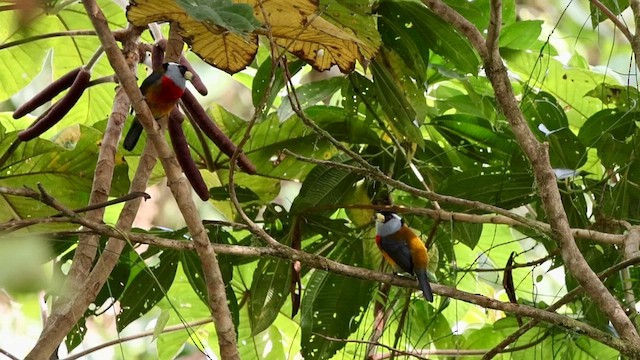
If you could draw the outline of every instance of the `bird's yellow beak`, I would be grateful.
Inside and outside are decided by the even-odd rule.
[[[383,223],[385,222],[385,217],[384,215],[380,213],[376,213],[374,217],[375,221]]]
[[[184,75],[184,78],[187,80],[191,80],[193,76],[193,73],[189,71],[186,71]]]

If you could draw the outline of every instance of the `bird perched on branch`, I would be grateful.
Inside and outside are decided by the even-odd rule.
[[[418,280],[420,288],[426,300],[433,301],[433,293],[427,277],[428,253],[424,244],[412,230],[405,224],[401,217],[394,213],[385,211],[376,214],[376,242],[384,257],[395,269],[415,275]]]
[[[184,93],[187,80],[191,79],[192,73],[188,71],[186,67],[176,63],[170,62],[164,64],[158,69],[152,72],[141,84],[140,89],[153,115],[156,120],[170,113]],[[127,150],[131,151],[135,146],[142,132],[143,128],[139,121],[135,118],[123,142],[123,147]]]

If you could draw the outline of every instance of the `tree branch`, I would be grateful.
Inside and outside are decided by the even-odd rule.
[[[575,298],[584,288],[576,288],[547,310],[542,310],[530,306],[498,301],[481,295],[473,294],[438,284],[433,284],[433,291],[441,295],[457,299],[484,307],[533,318],[531,322],[524,326],[530,326],[532,321],[542,321],[564,327],[572,331],[576,331],[605,344],[622,352],[628,352],[633,350],[628,343],[574,319],[551,312]],[[298,261],[319,270],[329,271],[337,274],[409,288],[418,289],[418,284],[412,279],[407,279],[389,274],[343,264],[317,255],[307,253],[282,245],[261,248],[235,245],[211,244],[212,248],[218,253],[240,256],[261,257],[265,256],[286,259],[290,261]],[[71,213],[70,218],[75,222],[93,230],[104,236],[176,249],[193,251],[197,246],[194,242],[163,239],[152,235],[128,233]],[[29,189],[14,189],[11,193],[21,196],[26,196],[40,200],[62,212],[71,212],[44,192],[39,193]],[[600,275],[603,278],[610,275],[623,268],[640,262],[640,254],[607,270]]]
[[[422,0],[434,12],[468,37],[482,58],[487,76],[492,84],[498,104],[508,120],[516,138],[532,166],[542,205],[549,220],[553,237],[558,243],[561,250],[561,254],[567,269],[585,289],[594,302],[606,315],[622,338],[629,342],[629,350],[635,356],[640,356],[640,338],[634,326],[616,300],[589,266],[577,247],[570,228],[566,213],[563,207],[555,175],[549,161],[548,145],[539,143],[530,129],[520,109],[511,85],[507,71],[497,47],[490,54],[486,43],[476,28],[466,20],[462,20],[460,15],[439,0]]]
[[[164,168],[168,181],[168,185],[186,222],[190,233],[194,241],[198,255],[201,259],[208,295],[208,302],[214,321],[218,337],[221,355],[222,359],[237,359],[238,355],[236,343],[236,334],[226,298],[225,287],[215,253],[211,246],[205,229],[202,224],[191,196],[191,189],[178,163],[163,134],[158,131],[157,124],[138,87],[135,75],[130,71],[110,30],[102,12],[94,0],[83,0],[83,3],[103,45],[109,61],[131,101],[134,109],[147,134],[149,140],[153,145]]]

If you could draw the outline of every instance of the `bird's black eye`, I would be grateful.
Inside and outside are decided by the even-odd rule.
[[[188,69],[183,65],[179,65],[178,67],[182,75],[186,75],[184,74],[186,73]]]

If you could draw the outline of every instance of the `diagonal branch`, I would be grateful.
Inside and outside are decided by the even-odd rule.
[[[212,248],[206,231],[200,219],[195,205],[191,197],[191,188],[182,171],[174,155],[162,133],[158,131],[157,124],[152,115],[137,84],[135,76],[128,67],[104,16],[102,12],[94,0],[83,0],[84,5],[102,43],[109,61],[131,101],[135,111],[148,136],[148,140],[153,145],[164,168],[168,181],[168,185],[186,222],[187,226],[195,244],[196,250],[201,260],[208,294],[207,300],[213,317],[218,337],[221,355],[222,359],[238,359],[235,330],[227,302],[225,287],[215,253]]]

